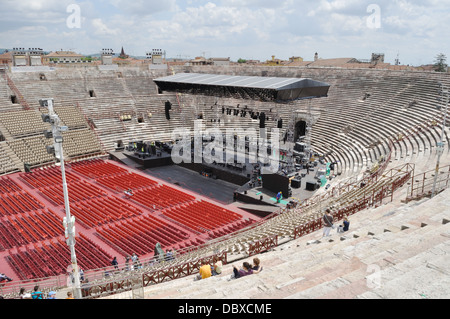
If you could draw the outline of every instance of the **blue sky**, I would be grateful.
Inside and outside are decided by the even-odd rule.
[[[169,57],[192,58],[196,56],[241,58],[267,60],[273,55],[285,60],[292,56],[300,56],[309,61],[313,59],[315,51],[321,58],[352,57],[368,60],[373,52],[386,54],[386,62],[394,63],[398,53],[401,64],[419,65],[432,63],[437,53],[445,53],[450,59],[450,0],[429,0],[419,1],[397,0],[364,1],[356,0],[232,0],[210,1],[198,0],[182,1],[174,0],[154,1],[98,0],[94,1],[74,0],[0,0],[2,14],[0,18],[0,48],[28,47],[40,47],[48,51],[64,49],[86,54],[97,53],[103,48],[111,48],[119,53],[122,45],[128,54],[142,56],[153,48],[164,49]],[[80,26],[73,27],[75,11],[68,11],[69,5],[78,5]],[[72,21],[71,29],[68,20]]]

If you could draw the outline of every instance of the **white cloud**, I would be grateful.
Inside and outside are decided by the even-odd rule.
[[[172,0],[166,1],[82,0],[2,0],[2,19],[0,23],[0,43],[5,47],[21,46],[25,47],[34,46],[30,41],[38,41],[40,46],[50,50],[70,47],[84,53],[93,53],[104,47],[113,47],[117,52],[123,44],[128,54],[142,55],[153,48],[167,49],[168,56],[187,55],[192,57],[207,51],[213,56],[229,56],[235,59],[241,57],[245,58],[268,59],[274,54],[283,59],[296,54],[311,60],[316,50],[323,57],[345,57],[368,58],[372,52],[385,51],[387,60],[393,62],[398,51],[403,57],[401,62],[413,64],[431,62],[439,51],[449,55],[450,0],[427,0],[419,1],[397,0],[321,0],[317,1],[295,0],[192,0],[188,1]],[[82,28],[71,30],[66,27],[67,6],[73,3],[81,5]],[[367,28],[368,6],[375,2],[381,9],[381,27],[377,29]],[[41,33],[32,32],[35,30],[47,30]],[[394,51],[394,55],[386,53]]]
[[[92,21],[92,25],[94,29],[94,34],[98,36],[104,36],[117,35],[118,33],[118,31],[119,30],[108,27],[102,20],[103,19],[93,19]]]
[[[176,0],[135,0],[131,1],[123,0],[110,0],[111,4],[121,11],[128,14],[140,16],[153,15],[158,13],[167,11],[171,12],[176,10]]]

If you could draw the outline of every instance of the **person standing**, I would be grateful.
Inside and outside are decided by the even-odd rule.
[[[119,270],[117,258],[118,257],[114,257],[111,263],[114,267],[116,269],[114,270]]]
[[[162,248],[160,243],[156,243],[154,251],[154,259],[159,262],[162,261],[164,261],[165,257],[165,253],[163,249]]]
[[[276,197],[277,203],[280,203],[283,197],[283,193],[280,191],[277,195]]]
[[[325,214],[323,218],[324,225],[323,236],[323,237],[327,237],[330,236],[331,229],[333,228],[333,217],[331,214],[331,210],[329,209],[327,209]]]
[[[125,269],[126,271],[130,271],[130,267],[129,263],[131,259],[132,258],[128,255],[126,256],[125,265]]]
[[[138,257],[135,252],[132,256],[131,259],[133,266],[133,270],[137,270],[138,268],[138,264],[139,262]]]

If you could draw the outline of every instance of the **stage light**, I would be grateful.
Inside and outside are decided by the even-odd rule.
[[[55,136],[54,141],[55,139],[55,143],[59,143],[59,144],[63,143],[64,140],[62,136]]]
[[[55,147],[53,146],[46,146],[47,153],[51,155],[55,155]]]
[[[40,101],[39,99],[39,103],[41,107],[48,107],[49,103],[47,99],[41,99]]]
[[[44,130],[44,135],[47,139],[52,138],[53,138],[53,132],[50,130],[46,130],[45,132]]]
[[[43,122],[48,123],[50,123],[51,117],[50,119],[50,115],[46,114],[42,114],[41,117],[43,121]]]

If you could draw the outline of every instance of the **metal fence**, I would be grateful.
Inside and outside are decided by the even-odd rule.
[[[412,184],[408,188],[407,201],[417,200],[422,198],[431,196],[432,194],[433,187],[436,174],[436,170],[433,170],[414,176]],[[450,165],[441,168],[438,174],[436,184],[436,193],[442,192],[450,186]]]

